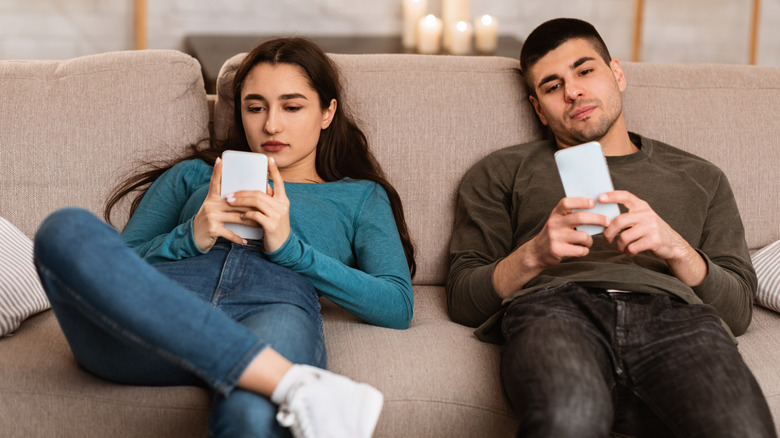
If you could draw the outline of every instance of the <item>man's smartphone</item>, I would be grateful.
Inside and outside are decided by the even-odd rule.
[[[268,161],[266,155],[259,153],[228,150],[222,153],[222,165],[221,194],[222,199],[226,199],[227,195],[243,190],[254,190],[265,191],[267,183]],[[262,228],[249,226],[243,224],[225,223],[225,228],[248,240],[260,240],[264,234]]]
[[[584,197],[593,199],[597,203],[594,208],[587,210],[607,217],[611,220],[618,216],[620,212],[618,205],[613,203],[600,203],[597,199],[599,195],[614,190],[607,164],[601,145],[597,142],[591,142],[580,145],[558,150],[555,154],[555,159],[564,189],[566,197]],[[603,232],[604,227],[593,225],[581,225],[576,228],[591,235]]]

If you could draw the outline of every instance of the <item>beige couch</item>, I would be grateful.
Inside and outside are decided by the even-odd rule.
[[[387,401],[375,435],[382,437],[512,437],[516,421],[500,389],[498,370],[500,347],[479,342],[469,328],[449,321],[443,287],[455,190],[464,171],[491,150],[538,138],[541,133],[513,70],[518,63],[508,58],[395,55],[337,55],[347,90],[346,102],[361,120],[373,148],[402,197],[417,250],[418,274],[414,280],[415,312],[410,329],[399,331],[365,325],[330,303],[323,303],[329,368],[382,389]],[[107,192],[137,158],[181,152],[185,145],[208,135],[210,119],[218,136],[223,134],[230,114],[223,94],[214,106],[205,93],[198,63],[176,51],[116,52],[64,61],[0,61],[0,214],[32,237],[41,220],[55,208],[76,204],[100,213]],[[780,238],[779,198],[780,69],[702,65],[658,65],[623,63],[629,85],[624,101],[629,128],[701,155],[722,167],[732,183],[746,226],[749,246],[756,250]],[[0,339],[0,435],[16,437],[206,437],[209,396],[197,387],[129,387],[100,380],[79,369],[50,310],[29,318],[12,337]],[[752,326],[740,339],[740,350],[762,386],[775,417],[780,421],[780,315],[756,306]],[[229,75],[238,59],[234,59],[222,71]]]

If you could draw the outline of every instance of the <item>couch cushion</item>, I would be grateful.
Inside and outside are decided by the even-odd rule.
[[[738,347],[744,359],[756,378],[767,400],[775,422],[776,432],[780,433],[780,372],[778,372],[778,364],[780,364],[780,349],[776,348],[778,338],[780,334],[780,314],[761,307],[754,307],[752,322],[746,333],[738,338]]]
[[[27,320],[13,336],[0,340],[0,368],[2,375],[0,382],[0,423],[3,436],[24,437],[190,437],[207,436],[208,427],[209,397],[204,389],[196,387],[145,387],[114,384],[88,374],[77,365],[52,311],[46,311]]]
[[[29,316],[49,308],[50,306],[33,264],[33,249],[31,240],[4,218],[0,217],[0,337],[5,336],[16,329]]]
[[[443,284],[448,270],[447,252],[457,187],[465,171],[490,151],[541,137],[541,132],[514,69],[518,66],[517,61],[507,58],[421,56],[417,55],[330,55],[340,68],[345,95],[340,103],[349,107],[368,137],[370,146],[403,200],[406,216],[415,245],[418,269],[414,284]],[[228,60],[222,68],[217,83],[217,100],[214,125],[217,138],[224,138],[233,122],[232,83],[236,68],[245,55],[239,54]]]
[[[5,61],[0,64],[0,149],[4,152],[0,164],[0,193],[14,193],[0,198],[0,216],[5,217],[31,237],[43,218],[56,208],[73,205],[85,207],[100,215],[108,193],[120,177],[141,158],[159,158],[208,136],[208,112],[200,65],[192,58],[178,51],[128,51],[101,54],[61,61]]]
[[[517,420],[504,395],[500,383],[499,372],[500,346],[479,342],[470,328],[451,322],[447,313],[444,287],[439,286],[415,286],[414,316],[410,328],[405,330],[390,330],[368,325],[358,320],[333,303],[322,299],[326,347],[328,354],[328,369],[371,384],[381,390],[385,397],[385,406],[376,431],[376,437],[396,437],[412,435],[430,437],[492,437],[513,436],[517,425]]]

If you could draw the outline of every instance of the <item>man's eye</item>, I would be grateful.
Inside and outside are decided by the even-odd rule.
[[[560,84],[555,84],[546,89],[546,93],[550,93],[555,91],[556,90],[560,87]]]
[[[593,71],[592,69],[586,69],[580,72],[581,77],[587,75]]]

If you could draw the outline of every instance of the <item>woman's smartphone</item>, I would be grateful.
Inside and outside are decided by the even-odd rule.
[[[611,220],[618,216],[620,212],[618,205],[613,203],[606,204],[598,202],[598,196],[614,190],[607,164],[601,145],[597,142],[591,142],[580,145],[558,150],[555,154],[555,159],[564,189],[566,197],[584,197],[593,199],[596,203],[595,207],[587,210],[607,217]],[[594,225],[581,225],[576,228],[591,235],[602,233],[605,227]]]
[[[266,155],[259,153],[228,150],[222,153],[222,163],[221,196],[224,200],[228,194],[243,190],[254,190],[265,191],[267,183],[268,161]],[[242,224],[226,223],[225,228],[248,240],[260,240],[264,234],[262,228],[249,226]]]

